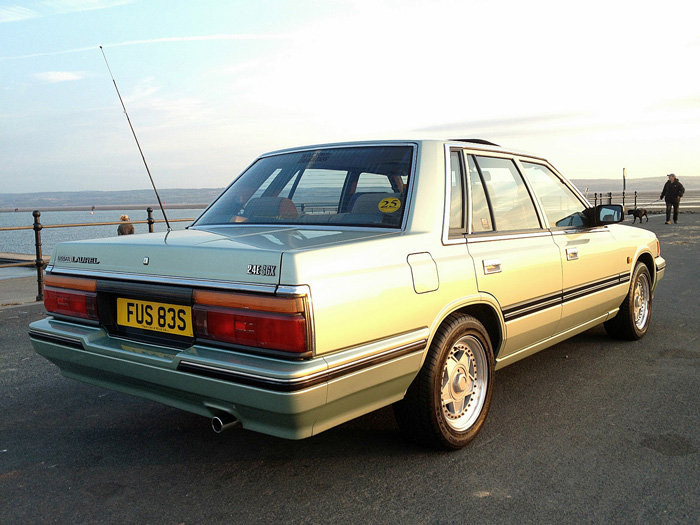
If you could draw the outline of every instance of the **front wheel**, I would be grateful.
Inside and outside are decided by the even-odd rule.
[[[452,450],[462,448],[477,435],[484,423],[490,404],[493,389],[494,357],[489,337],[483,325],[473,317],[465,314],[453,314],[439,328],[428,352],[425,363],[409,388],[404,399],[394,405],[396,419],[403,432],[421,444],[441,449]]]
[[[632,275],[630,288],[616,316],[603,324],[606,331],[613,338],[627,340],[637,340],[643,337],[648,330],[651,318],[652,306],[652,292],[651,277],[648,269],[645,264],[638,262]]]

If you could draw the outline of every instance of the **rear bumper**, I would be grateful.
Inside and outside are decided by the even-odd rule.
[[[427,339],[427,330],[420,330],[328,356],[304,361],[288,361],[221,350],[197,345],[181,350],[112,337],[100,328],[48,318],[31,324],[29,334],[34,350],[58,366],[64,376],[117,391],[149,399],[208,417],[229,414],[241,421],[243,428],[291,439],[304,438],[402,398],[420,366]]]

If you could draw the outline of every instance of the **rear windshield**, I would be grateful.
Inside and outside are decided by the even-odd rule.
[[[281,154],[260,158],[233,183],[197,221],[195,225],[244,224],[267,224],[274,223],[296,225],[340,225],[374,227],[400,228],[405,211],[406,195],[413,162],[413,146],[367,146],[320,149]]]

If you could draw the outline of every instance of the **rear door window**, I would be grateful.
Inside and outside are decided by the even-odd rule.
[[[525,230],[541,228],[534,203],[526,186],[513,160],[508,158],[480,156],[475,156],[474,161],[483,183],[486,196],[491,206],[495,230],[500,231]]]

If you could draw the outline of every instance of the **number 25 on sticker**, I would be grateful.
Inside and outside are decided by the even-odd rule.
[[[384,213],[392,213],[400,209],[401,205],[400,199],[392,197],[388,198],[385,198],[380,201],[378,205],[379,210]]]

